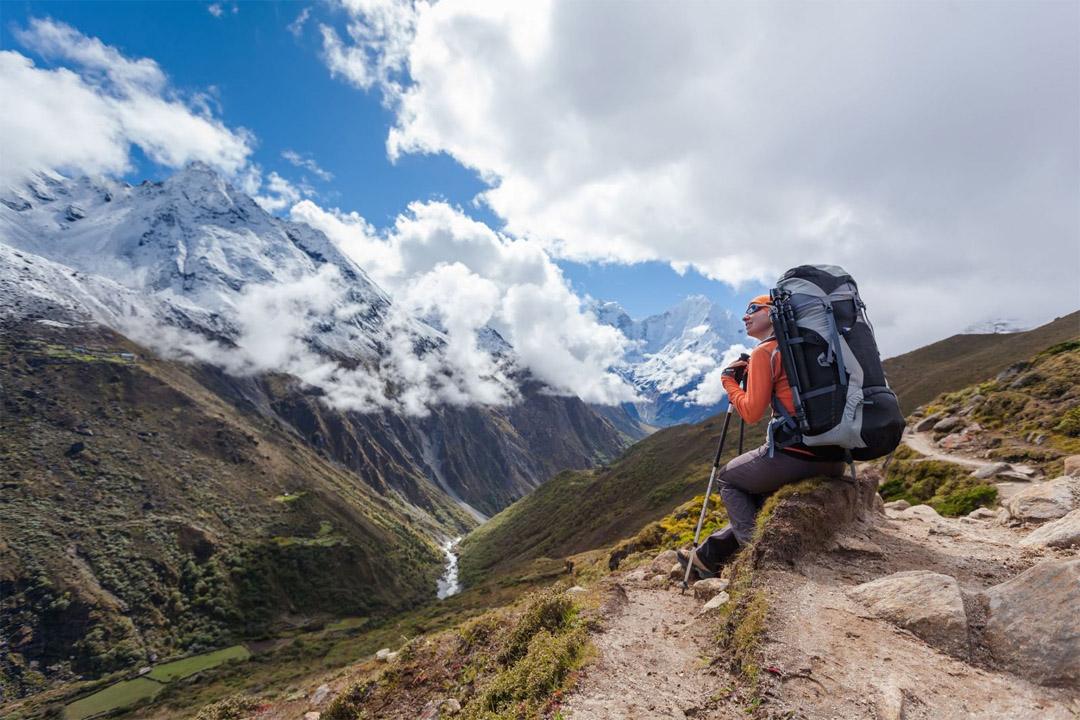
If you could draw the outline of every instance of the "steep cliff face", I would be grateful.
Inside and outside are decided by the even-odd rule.
[[[526,381],[521,384],[522,401],[510,407],[439,407],[423,418],[409,418],[387,413],[340,412],[320,401],[319,394],[288,378],[277,376],[246,384],[243,400],[266,405],[275,417],[295,430],[310,446],[353,471],[361,479],[379,492],[392,488],[414,504],[431,510],[430,488],[437,487],[476,519],[487,518],[526,494],[561,470],[586,468],[614,457],[627,445],[625,437],[578,398],[548,395],[541,384]]]

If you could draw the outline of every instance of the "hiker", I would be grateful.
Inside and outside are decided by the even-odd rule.
[[[679,549],[677,553],[684,568],[690,562],[699,578],[713,577],[719,570],[721,565],[752,538],[757,513],[765,497],[784,485],[814,476],[840,477],[844,470],[845,452],[843,448],[832,446],[809,447],[801,443],[775,448],[772,455],[768,441],[760,447],[740,455],[724,465],[718,477],[721,497],[731,523],[708,537],[697,550]],[[776,398],[790,414],[795,412],[792,394],[777,346],[769,311],[772,303],[769,295],[759,295],[751,300],[742,319],[748,335],[760,341],[747,360],[737,360],[722,371],[722,382],[731,404],[746,423],[757,423]],[[745,391],[739,384],[746,377]]]

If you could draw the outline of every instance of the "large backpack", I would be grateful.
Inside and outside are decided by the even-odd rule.
[[[855,281],[840,266],[802,265],[783,274],[770,294],[773,304],[770,313],[779,350],[791,389],[795,408],[793,417],[774,396],[772,404],[777,415],[769,426],[770,445],[782,447],[800,442],[808,446],[837,446],[849,450],[851,460],[870,460],[891,453],[899,444],[905,423],[896,396],[887,384],[876,341]]]

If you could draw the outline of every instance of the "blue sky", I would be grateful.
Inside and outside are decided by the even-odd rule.
[[[221,16],[212,15],[207,2],[13,2],[2,2],[2,49],[14,49],[32,58],[39,67],[55,67],[55,63],[20,45],[12,31],[34,18],[52,18],[118,49],[129,58],[149,58],[157,62],[180,93],[209,92],[216,100],[215,114],[230,128],[245,127],[257,138],[252,159],[267,172],[274,171],[294,183],[307,182],[320,205],[358,213],[379,229],[388,226],[412,201],[442,199],[498,230],[504,224],[486,205],[473,201],[487,187],[476,174],[444,153],[405,153],[390,163],[386,148],[387,133],[395,114],[383,105],[378,89],[363,91],[331,76],[323,59],[317,21],[343,29],[348,17],[323,3],[269,2],[221,3]],[[765,289],[758,282],[748,281],[737,292],[727,284],[708,279],[692,268],[680,276],[665,262],[651,261],[629,264],[559,260],[559,265],[578,294],[621,303],[634,318],[661,312],[691,294],[704,294],[737,312],[746,298]],[[136,167],[125,179],[133,182],[170,175],[171,169],[153,164],[134,146],[131,158]],[[288,149],[310,158],[334,177],[327,181],[290,164],[280,155]],[[298,35],[288,29],[306,7],[312,14]]]

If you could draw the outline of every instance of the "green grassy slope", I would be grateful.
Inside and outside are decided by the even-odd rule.
[[[699,424],[674,426],[658,432],[633,446],[611,465],[587,471],[564,471],[469,534],[461,544],[461,571],[464,582],[473,583],[493,572],[498,572],[538,557],[559,558],[635,535],[645,524],[660,518],[691,497],[704,493],[723,422],[722,414]],[[724,456],[725,461],[737,454],[738,416],[733,416]],[[747,428],[745,447],[750,449],[762,443],[764,424]]]
[[[1026,360],[1043,348],[1080,337],[1080,310],[1029,331],[1014,334],[956,335],[910,352],[885,360],[884,365],[889,383],[899,397],[903,410],[908,414],[940,393],[954,391],[974,383],[990,379],[1014,363]]]
[[[391,491],[380,493],[257,411],[240,411],[200,383],[196,368],[156,358],[117,335],[101,329],[57,329],[29,325],[0,332],[0,384],[3,388],[0,434],[0,635],[9,640],[0,651],[0,689],[7,700],[80,675],[91,678],[138,663],[210,649],[271,631],[283,620],[295,624],[334,615],[368,615],[410,607],[433,596],[444,558],[430,538],[436,531],[468,527],[469,518],[423,477],[416,486],[428,489],[431,511],[420,510]]]

